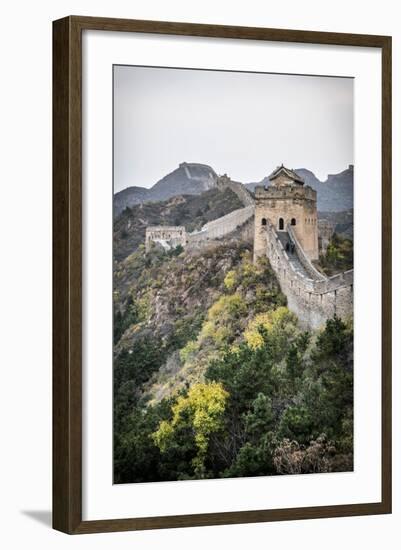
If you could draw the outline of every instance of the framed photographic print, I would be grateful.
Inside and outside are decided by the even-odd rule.
[[[391,37],[72,16],[53,22],[53,214],[54,246],[53,527],[69,534],[391,513]]]

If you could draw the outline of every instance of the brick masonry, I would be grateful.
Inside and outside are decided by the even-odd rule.
[[[352,317],[353,313],[353,270],[328,278],[324,277],[317,279],[307,277],[299,271],[295,270],[277,235],[275,229],[269,221],[265,227],[263,236],[265,252],[278,279],[283,292],[287,297],[289,309],[295,313],[304,327],[313,329],[321,327],[327,320],[335,315],[345,320]]]

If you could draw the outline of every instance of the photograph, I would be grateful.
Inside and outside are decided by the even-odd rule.
[[[311,474],[332,474],[354,471],[353,299],[354,261],[354,78],[344,77],[126,65],[113,65],[113,483],[118,484]]]

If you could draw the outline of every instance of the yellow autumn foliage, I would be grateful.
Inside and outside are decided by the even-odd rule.
[[[232,290],[235,285],[237,281],[236,272],[232,270],[225,275],[224,282],[225,286],[228,290]]]
[[[158,430],[152,434],[153,441],[159,448],[161,452],[165,452],[168,448],[173,438],[175,431],[181,426],[190,425],[194,432],[195,443],[198,450],[197,454],[193,461],[196,474],[201,476],[204,469],[204,460],[206,456],[210,435],[221,428],[226,401],[229,395],[224,389],[221,383],[215,382],[210,382],[206,383],[198,383],[193,385],[185,396],[180,396],[172,407],[172,417],[171,421],[164,421],[160,422]]]
[[[272,311],[260,313],[255,316],[248,324],[248,326],[244,333],[245,340],[250,348],[257,349],[263,346],[264,342],[261,330],[262,329],[268,332],[275,331],[278,329],[283,329],[285,325],[296,325],[296,317],[289,311],[287,307],[282,306]]]

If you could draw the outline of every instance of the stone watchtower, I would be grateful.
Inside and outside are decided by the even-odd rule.
[[[266,225],[269,220],[280,237],[280,232],[288,232],[289,226],[309,260],[318,260],[318,233],[317,210],[317,193],[311,187],[304,185],[304,180],[295,172],[281,165],[269,177],[270,185],[266,187],[258,186],[255,190],[255,225],[254,248],[254,259],[266,253]]]

